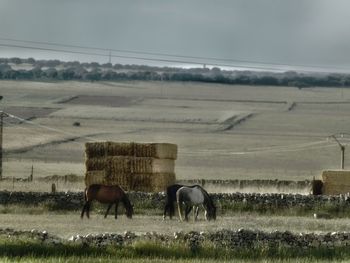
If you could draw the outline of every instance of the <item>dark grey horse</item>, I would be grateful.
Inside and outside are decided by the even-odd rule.
[[[164,208],[163,219],[167,218],[166,217],[166,214],[169,213],[169,217],[171,220],[175,213],[175,208],[174,204],[176,201],[176,194],[177,190],[184,186],[184,185],[177,184],[173,184],[173,185],[168,186],[166,190],[166,203]]]

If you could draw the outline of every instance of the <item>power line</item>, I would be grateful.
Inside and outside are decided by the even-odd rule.
[[[230,151],[214,152],[215,155],[236,155],[240,156],[247,155],[251,155],[269,153],[277,153],[294,152],[308,150],[312,150],[326,148],[333,147],[336,145],[332,144],[327,144],[329,145],[323,145],[312,147],[308,147],[300,148],[302,147],[291,148],[293,147],[282,149],[276,149],[264,150],[244,151],[240,151],[232,152]],[[214,153],[211,151],[195,151],[187,152],[183,151],[182,154],[186,155],[191,155],[195,154],[202,155],[211,155]]]
[[[156,58],[152,58],[135,56],[131,56],[108,54],[97,53],[80,51],[65,50],[61,49],[48,48],[28,46],[21,45],[5,44],[0,43],[0,46],[5,47],[10,47],[26,49],[31,49],[45,51],[49,51],[56,52],[73,54],[88,55],[104,57],[109,57],[140,60],[147,61],[153,61],[160,62],[173,63],[193,65],[202,65],[203,62],[194,61],[176,60]],[[252,69],[267,70],[281,70],[278,68],[273,68],[253,66],[238,65],[226,64],[212,63],[208,64],[212,66],[224,67],[237,68],[237,67],[242,68]]]
[[[193,64],[198,64],[203,65],[204,62],[211,61],[227,62],[238,63],[242,63],[257,64],[271,66],[297,67],[311,68],[328,69],[329,67],[320,65],[290,64],[252,60],[247,60],[227,58],[211,57],[198,56],[194,56],[175,54],[155,52],[140,51],[132,50],[119,49],[107,48],[96,47],[81,45],[77,45],[58,43],[39,41],[23,40],[10,38],[0,37],[0,40],[5,41],[10,41],[15,42],[35,44],[62,47],[74,48],[90,50],[98,50],[102,51],[111,52],[111,51],[121,53],[136,54],[167,57],[174,58],[195,59],[204,60]],[[342,68],[336,67],[338,69],[346,69]],[[215,64],[209,63],[211,65]],[[249,68],[248,66],[244,68]],[[173,60],[170,61],[173,62]],[[334,68],[334,66],[331,67]]]
[[[46,42],[35,41],[23,40],[8,38],[1,38],[0,36],[0,40],[11,41],[15,42],[28,43],[44,45],[57,46],[73,48],[86,49],[91,50],[112,51],[122,53],[138,54],[149,55],[162,56],[166,57],[187,58],[192,59],[211,60],[220,61],[246,63],[256,63],[260,64],[269,65],[288,66],[287,64],[277,63],[273,63],[257,61],[240,60],[236,59],[231,59],[212,57],[192,56],[188,56],[176,54],[163,53],[155,52],[137,51],[133,50],[127,50],[107,48],[103,48],[87,46],[79,45],[74,45],[58,43]]]

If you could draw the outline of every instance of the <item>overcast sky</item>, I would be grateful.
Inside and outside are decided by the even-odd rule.
[[[174,54],[186,56],[215,57],[228,59],[288,64],[336,66],[350,68],[350,0],[194,0],[101,0],[97,1],[83,0],[0,0],[0,38],[9,38],[13,39],[99,47],[103,48]],[[109,57],[87,56],[0,46],[0,57],[12,56],[42,58],[60,58],[66,60],[81,60],[107,62]],[[149,61],[112,58],[112,62],[147,64]],[[0,40],[0,44],[14,44],[14,42]]]

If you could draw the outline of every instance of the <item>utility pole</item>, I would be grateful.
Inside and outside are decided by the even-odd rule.
[[[345,145],[341,144],[338,139],[337,139],[335,135],[331,135],[333,136],[329,136],[331,137],[336,141],[339,146],[341,150],[341,169],[344,170],[345,153]],[[343,137],[343,134],[341,134],[341,137]]]
[[[5,112],[1,111],[0,112],[0,180],[2,180],[2,167],[3,151],[2,145],[3,139],[3,118],[8,116]]]

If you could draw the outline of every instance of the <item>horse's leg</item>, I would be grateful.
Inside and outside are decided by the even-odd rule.
[[[196,207],[194,204],[192,208],[193,210],[193,221],[195,222],[197,220],[196,215]]]
[[[194,219],[195,217],[195,221],[197,221],[199,210],[199,206],[196,206],[194,213],[195,214]]]
[[[87,201],[86,204],[86,212],[87,218],[90,218],[90,214],[89,216],[91,205],[91,201]]]
[[[116,201],[115,204],[115,219],[117,219],[117,213],[118,209],[119,201]]]
[[[208,212],[204,205],[202,203],[202,206],[205,212],[204,212],[206,220],[209,221],[209,217]]]
[[[81,214],[81,218],[82,220],[86,209],[87,203],[86,201],[85,203],[82,210]]]
[[[106,218],[113,204],[112,202],[110,205],[109,203],[109,205],[104,216],[104,218]]]
[[[191,211],[192,210],[192,206],[188,205],[185,205],[185,220],[188,221],[188,215]]]
[[[165,208],[164,206],[163,220],[165,220],[167,211],[169,210],[169,216],[171,220],[171,214],[169,206],[169,203],[166,203]]]
[[[169,216],[171,220],[172,218],[175,214],[175,208],[174,201],[171,201],[169,204]]]
[[[181,205],[182,207],[181,202],[176,203],[178,204],[178,211],[180,219],[180,221],[183,221],[181,210],[182,210],[181,207]]]
[[[175,214],[175,210],[174,201],[171,201],[169,205],[169,214],[171,220],[172,218]]]

